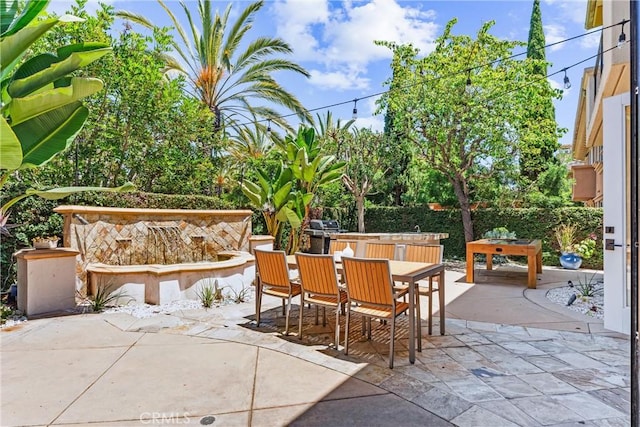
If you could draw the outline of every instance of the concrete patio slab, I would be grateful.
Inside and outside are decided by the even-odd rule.
[[[446,292],[447,308],[446,334],[440,337],[437,313],[432,336],[426,331],[427,298],[422,298],[423,351],[416,354],[416,364],[408,363],[407,316],[399,316],[394,370],[388,369],[389,347],[389,326],[375,323],[371,342],[361,335],[359,318],[349,332],[350,350],[348,357],[333,347],[333,322],[324,327],[313,325],[313,310],[305,310],[303,340],[297,339],[297,300],[292,313],[292,336],[282,336],[283,324],[279,299],[265,298],[261,326],[256,328],[254,301],[206,310],[187,310],[140,319],[121,313],[88,314],[33,320],[0,330],[1,393],[0,422],[2,426],[37,425],[79,425],[114,426],[174,424],[241,426],[313,425],[550,426],[560,427],[568,425],[607,426],[628,425],[630,405],[629,338],[603,329],[601,321],[574,313],[545,299],[546,290],[566,284],[567,271],[543,271],[537,289],[527,289],[518,274],[506,274],[509,284],[482,283],[476,284],[457,283],[464,273],[447,270]],[[341,346],[344,339],[344,318],[341,318]],[[536,317],[522,318],[523,311]]]

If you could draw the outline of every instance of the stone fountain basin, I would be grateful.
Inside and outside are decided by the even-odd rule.
[[[241,251],[225,251],[218,254],[223,260],[215,262],[201,262],[163,265],[158,264],[140,265],[111,265],[99,263],[90,263],[86,266],[88,290],[89,295],[95,295],[99,288],[107,288],[110,293],[121,293],[116,303],[124,304],[134,301],[139,303],[158,304],[167,304],[178,300],[191,299],[199,299],[198,295],[203,287],[212,286],[217,279],[219,289],[223,287],[223,294],[233,295],[252,285],[255,275],[255,261],[253,256],[247,252]]]

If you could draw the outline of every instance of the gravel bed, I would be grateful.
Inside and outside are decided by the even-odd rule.
[[[600,319],[604,319],[604,310],[603,283],[596,283],[594,287],[595,296],[589,297],[581,296],[577,287],[571,285],[552,289],[547,292],[546,297],[551,301],[557,304],[565,306],[565,308],[590,316]],[[574,301],[568,305],[568,303],[572,296],[576,297]]]
[[[201,302],[197,300],[179,300],[167,304],[157,305],[134,303],[126,305],[108,308],[103,312],[108,314],[119,313],[124,313],[140,319],[151,317],[162,314],[170,314],[178,311],[185,310],[202,309],[204,308]]]

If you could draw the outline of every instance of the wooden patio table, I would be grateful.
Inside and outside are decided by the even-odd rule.
[[[466,280],[469,284],[474,282],[474,254],[479,253],[486,255],[487,263],[487,270],[492,270],[492,254],[502,255],[527,256],[528,260],[528,279],[527,284],[529,288],[536,289],[536,273],[542,273],[542,249],[540,240],[508,239],[482,239],[466,243],[466,258],[467,262],[466,271]]]
[[[439,276],[439,306],[444,308],[445,294],[445,269],[443,264],[435,263],[410,262],[405,261],[389,260],[389,266],[393,281],[408,283],[409,287],[409,359],[412,364],[415,362],[415,343],[417,337],[418,345],[418,351],[422,352],[421,337],[421,324],[420,319],[415,319],[415,305],[418,288],[417,284],[419,280],[427,279],[432,280],[434,276]],[[440,331],[441,335],[445,335],[445,310],[440,308]],[[295,257],[294,255],[290,255],[286,257],[290,268],[297,268]],[[342,264],[336,261],[336,268],[339,274],[342,274]],[[416,333],[416,323],[417,325],[417,336]],[[430,299],[429,304],[433,303]]]

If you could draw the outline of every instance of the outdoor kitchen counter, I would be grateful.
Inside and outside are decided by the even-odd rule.
[[[435,244],[441,244],[440,240],[445,239],[449,237],[448,233],[415,232],[397,233],[366,233],[349,232],[345,233],[330,233],[330,239],[354,241],[355,240],[360,242],[356,251],[356,256],[364,256],[365,241],[389,241],[401,245],[412,243]]]

